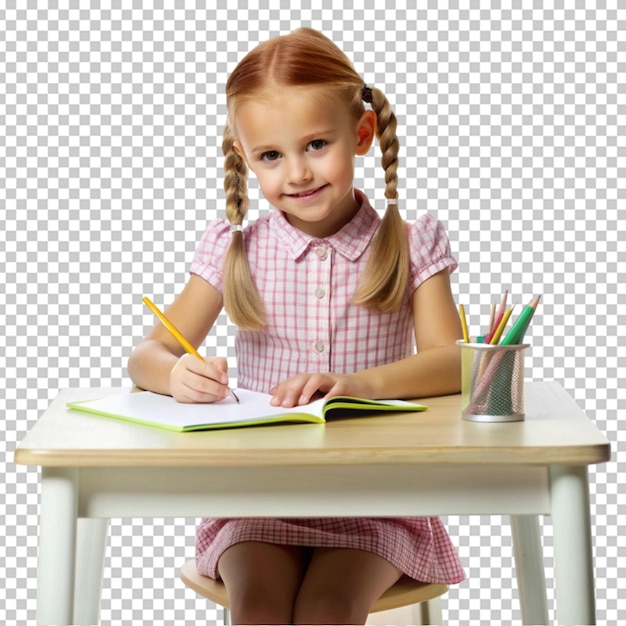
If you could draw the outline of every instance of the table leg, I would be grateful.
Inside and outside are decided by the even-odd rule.
[[[69,468],[52,468],[42,467],[40,521],[37,600],[37,621],[41,626],[50,624],[65,625],[73,623],[74,570],[78,483],[78,470]]]
[[[546,588],[545,570],[538,515],[515,515],[510,517],[517,579],[523,624],[548,624],[548,612]]]
[[[554,537],[556,597],[557,605],[557,622],[564,626],[571,624],[595,624],[595,607],[588,477],[587,466],[551,466],[550,471],[551,505]]]
[[[108,525],[108,519],[79,518],[77,527],[75,573],[74,609],[73,618],[75,624],[86,625],[99,624],[99,617],[105,553]]]

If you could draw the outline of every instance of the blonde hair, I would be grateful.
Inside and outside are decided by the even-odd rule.
[[[286,86],[321,86],[335,92],[348,105],[357,121],[365,111],[364,98],[370,104],[377,117],[376,130],[382,154],[382,166],[385,172],[385,197],[390,201],[372,243],[369,259],[354,300],[355,304],[387,311],[397,308],[405,295],[409,272],[409,254],[406,229],[397,205],[397,171],[399,144],[396,134],[396,118],[384,93],[378,89],[366,87],[346,55],[331,41],[313,29],[301,28],[288,35],[274,38],[262,43],[245,56],[228,79],[226,89],[229,120],[225,128],[222,146],[225,158],[226,215],[232,226],[241,226],[248,210],[247,181],[247,165],[234,149],[235,137],[232,124],[238,106],[271,82]],[[224,305],[232,321],[242,329],[260,330],[265,324],[264,308],[249,267],[243,234],[239,229],[234,229],[224,264]]]

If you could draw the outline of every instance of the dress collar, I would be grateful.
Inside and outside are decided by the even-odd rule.
[[[352,220],[336,233],[323,239],[313,237],[301,231],[290,224],[284,214],[277,210],[273,211],[270,218],[272,227],[276,235],[292,258],[297,261],[309,248],[324,245],[329,246],[349,260],[354,261],[361,256],[369,244],[380,222],[380,218],[369,202],[366,196],[360,190],[355,190],[355,196],[360,205],[358,210]]]

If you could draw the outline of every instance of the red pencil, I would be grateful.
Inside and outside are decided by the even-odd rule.
[[[484,337],[484,342],[489,344],[493,336],[497,330],[501,322],[505,312],[506,305],[508,294],[508,288],[503,294],[500,306],[494,322],[487,335]]]

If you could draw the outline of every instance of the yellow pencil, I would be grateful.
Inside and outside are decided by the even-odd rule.
[[[169,320],[148,297],[144,297],[143,301],[156,316],[171,334],[188,353],[193,355],[202,360],[203,360],[202,356],[195,349]]]
[[[512,313],[514,306],[505,312],[500,323],[498,327],[494,333],[490,341],[490,345],[497,345],[499,341],[503,331]]]
[[[183,347],[187,353],[191,354],[201,360],[205,360],[197,351],[170,321],[148,297],[144,297],[143,301],[156,316],[170,333],[179,343]],[[231,389],[231,393],[237,402],[239,403],[239,399]]]
[[[467,324],[464,307],[461,303],[459,306],[459,311],[462,328],[464,342],[469,344],[469,336]]]

